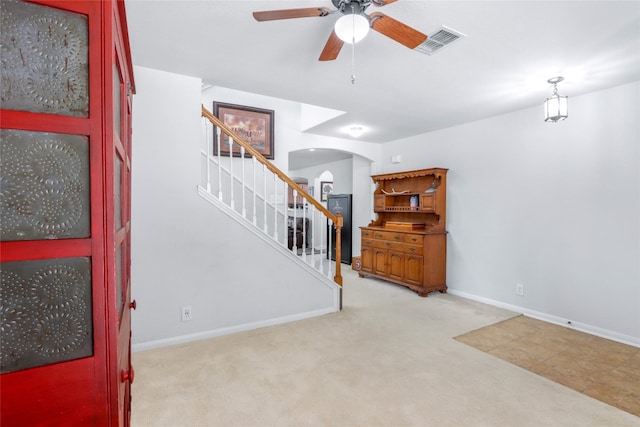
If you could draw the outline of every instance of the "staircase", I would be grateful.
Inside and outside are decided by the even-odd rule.
[[[199,195],[272,245],[275,250],[279,250],[323,281],[332,280],[337,286],[342,287],[341,263],[332,261],[341,259],[340,249],[341,229],[344,221],[340,215],[334,215],[309,194],[203,106],[202,111],[201,177],[198,189]],[[313,232],[323,229],[325,223],[327,232]]]

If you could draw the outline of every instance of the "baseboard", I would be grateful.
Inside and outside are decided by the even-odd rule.
[[[328,308],[271,319],[254,322],[223,328],[205,331],[174,337],[167,338],[145,342],[132,344],[132,351],[135,352],[155,349],[170,346],[196,341],[227,335],[272,326],[320,316],[340,311],[335,307]]]
[[[463,298],[480,302],[519,313],[521,313],[526,316],[590,334],[596,336],[636,347],[640,347],[640,338],[634,337],[586,324],[562,318],[545,313],[506,303],[448,288],[447,292]]]

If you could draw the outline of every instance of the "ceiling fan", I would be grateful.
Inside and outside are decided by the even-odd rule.
[[[355,29],[356,19],[365,23],[364,34],[370,28],[384,35],[409,48],[414,49],[426,41],[428,36],[380,12],[374,12],[370,14],[365,13],[367,8],[372,5],[379,7],[392,3],[398,0],[331,0],[335,9],[330,9],[326,7],[314,7],[253,12],[254,18],[258,21],[265,21],[309,17],[323,17],[332,14],[339,13],[343,15],[329,37],[319,58],[320,61],[328,61],[336,59],[345,41],[350,43],[359,41],[358,39],[347,38],[340,33],[339,23],[343,20],[343,26],[346,17],[351,18],[346,20],[347,30],[351,24],[351,30]]]

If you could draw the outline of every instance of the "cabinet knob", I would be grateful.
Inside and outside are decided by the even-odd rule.
[[[412,252],[416,251],[415,250],[415,248],[410,248],[409,250]]]
[[[134,370],[132,366],[131,367],[130,365],[129,370],[122,370],[121,373],[121,381],[124,382],[129,382],[131,385],[134,381],[134,378],[135,374]]]
[[[414,242],[418,240],[417,239],[416,237],[412,237],[411,240],[412,241]]]
[[[130,309],[136,310],[137,306],[137,303],[135,299],[130,303],[130,306],[129,304]]]
[[[390,247],[392,245],[390,244],[392,243],[388,242],[387,241],[386,246]]]

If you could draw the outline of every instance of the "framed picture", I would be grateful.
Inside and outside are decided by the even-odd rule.
[[[274,110],[269,110],[224,103],[213,102],[213,113],[217,117],[227,126],[242,138],[267,159],[274,159]],[[220,141],[220,156],[229,155],[229,137],[222,132],[222,141]],[[218,155],[218,141],[217,132],[214,132],[214,139],[213,154]],[[233,157],[240,157],[240,146],[234,143],[233,152]],[[251,157],[250,153],[245,153],[245,157]]]
[[[327,201],[327,196],[333,192],[333,182],[325,181],[321,181],[320,188],[321,186],[321,201]]]

